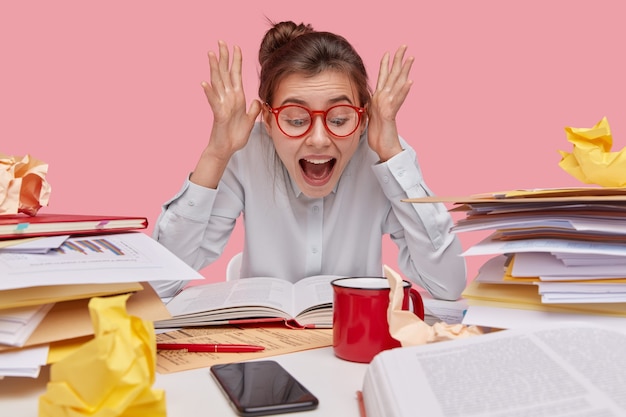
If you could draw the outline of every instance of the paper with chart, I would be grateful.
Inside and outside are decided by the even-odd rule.
[[[144,282],[164,280],[190,280],[205,278],[181,260],[151,237],[139,232],[68,238],[59,249],[43,254],[0,253],[0,290],[5,290],[35,286],[70,284],[136,282]]]

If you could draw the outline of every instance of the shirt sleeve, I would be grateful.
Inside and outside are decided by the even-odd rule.
[[[404,151],[385,162],[374,165],[373,170],[381,186],[391,205],[391,209],[387,223],[389,235],[399,248],[398,264],[403,273],[413,281],[427,290],[434,298],[452,300],[459,298],[466,285],[466,268],[464,258],[460,255],[462,251],[461,245],[456,235],[450,232],[453,222],[451,217],[445,206],[440,203],[405,203],[402,199],[425,197],[433,194],[424,181],[413,149],[402,140]]]
[[[160,243],[196,270],[200,270],[219,257],[229,237],[235,222],[223,218],[219,220],[221,227],[216,227],[211,230],[222,230],[222,233],[213,232],[210,239],[206,239],[207,231],[212,220],[213,207],[217,196],[218,190],[202,187],[191,182],[187,179],[178,193],[171,199],[163,204],[161,212],[156,222],[153,237]],[[161,297],[169,297],[174,295],[186,285],[189,281],[161,281],[151,283]]]

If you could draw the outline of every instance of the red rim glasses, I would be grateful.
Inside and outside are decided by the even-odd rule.
[[[313,120],[315,116],[322,116],[323,123],[326,130],[332,135],[339,138],[344,138],[353,134],[359,127],[362,119],[362,115],[366,112],[365,108],[358,107],[346,104],[335,105],[325,110],[312,110],[304,106],[291,104],[275,108],[266,103],[265,106],[270,112],[274,114],[277,124],[282,133],[291,138],[300,138],[307,134],[313,127]]]

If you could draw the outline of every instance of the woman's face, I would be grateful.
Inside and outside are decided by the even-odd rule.
[[[360,127],[351,136],[339,138],[328,132],[324,125],[323,117],[316,115],[312,121],[313,127],[303,136],[295,139],[287,136],[277,126],[275,117],[268,110],[264,110],[265,125],[274,143],[277,153],[293,179],[304,194],[313,198],[324,197],[331,193],[356,149],[365,125],[363,116]],[[274,96],[273,109],[289,104],[297,104],[313,110],[326,110],[332,106],[340,104],[359,105],[356,92],[352,87],[349,76],[344,73],[333,71],[325,71],[313,77],[306,77],[300,74],[289,75],[280,82]]]

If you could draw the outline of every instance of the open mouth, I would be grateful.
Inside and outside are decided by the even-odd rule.
[[[324,159],[300,159],[299,163],[301,167],[304,179],[307,183],[318,186],[327,183],[330,179],[336,162],[336,158],[326,158]]]

